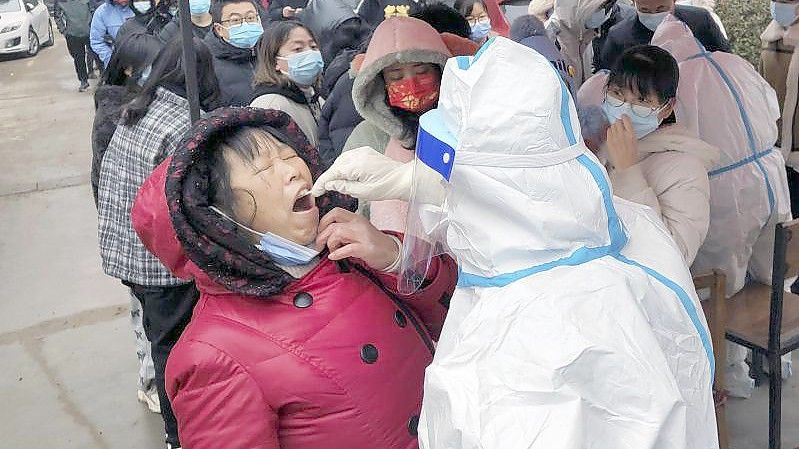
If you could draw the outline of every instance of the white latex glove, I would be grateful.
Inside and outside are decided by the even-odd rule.
[[[330,168],[318,178],[313,187],[312,194],[317,197],[323,195],[327,191],[335,191],[351,196],[360,200],[372,201],[389,200],[400,200],[409,201],[413,178],[413,162],[403,163],[394,160],[369,147],[360,147],[341,154]]]

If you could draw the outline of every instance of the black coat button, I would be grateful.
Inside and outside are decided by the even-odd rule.
[[[450,293],[444,293],[440,299],[439,302],[444,308],[449,309],[450,307],[450,303],[452,296]]]
[[[293,303],[294,303],[295,307],[300,308],[306,308],[311,306],[313,302],[313,297],[309,293],[301,292],[295,295]]]
[[[378,350],[374,345],[370,344],[365,344],[361,349],[361,358],[364,362],[368,364],[372,364],[376,362],[378,358]]]
[[[401,311],[397,310],[394,315],[394,319],[397,325],[402,328],[406,327],[407,323],[407,319],[403,313]]]
[[[416,415],[410,418],[407,425],[408,429],[408,431],[412,436],[416,437],[418,434],[419,417],[420,416]]]

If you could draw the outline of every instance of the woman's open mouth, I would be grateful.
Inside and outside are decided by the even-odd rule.
[[[316,206],[315,199],[311,193],[311,192],[304,188],[300,193],[300,195],[295,202],[293,206],[293,212],[304,212],[308,211],[312,209]]]

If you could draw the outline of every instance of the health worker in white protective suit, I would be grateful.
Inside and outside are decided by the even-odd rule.
[[[669,234],[650,209],[613,197],[606,171],[582,142],[577,114],[571,96],[548,60],[533,50],[503,38],[493,38],[472,58],[452,58],[445,65],[438,108],[421,116],[416,161],[402,165],[364,147],[345,154],[317,182],[313,191],[336,190],[366,199],[409,198],[408,228],[404,238],[401,288],[414,288],[429,256],[439,247],[447,250],[460,264],[459,280],[432,365],[427,368],[422,413],[418,431],[421,449],[620,449],[709,449],[718,447],[712,392],[713,352],[707,326],[687,268]]]
[[[699,138],[720,149],[722,159],[709,172],[711,195],[711,214],[708,234],[694,261],[692,271],[698,274],[721,268],[727,275],[727,295],[732,296],[744,286],[748,274],[755,280],[768,284],[771,280],[775,228],[776,223],[791,219],[784,155],[775,146],[778,134],[777,122],[781,113],[775,92],[750,63],[737,55],[720,52],[707,52],[695,38],[688,27],[673,16],[668,16],[653,35],[652,43],[670,52],[680,64],[680,79],[675,110],[677,123],[695,133]],[[754,386],[745,360],[747,349],[737,345],[730,345],[728,353],[727,386],[733,396],[748,397]],[[789,376],[791,371],[790,355],[785,355],[782,365],[783,377]]]

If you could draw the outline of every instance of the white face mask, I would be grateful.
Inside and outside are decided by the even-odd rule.
[[[659,13],[644,13],[639,11],[637,14],[639,20],[644,26],[654,32],[660,24],[670,12],[668,11],[663,12]]]

